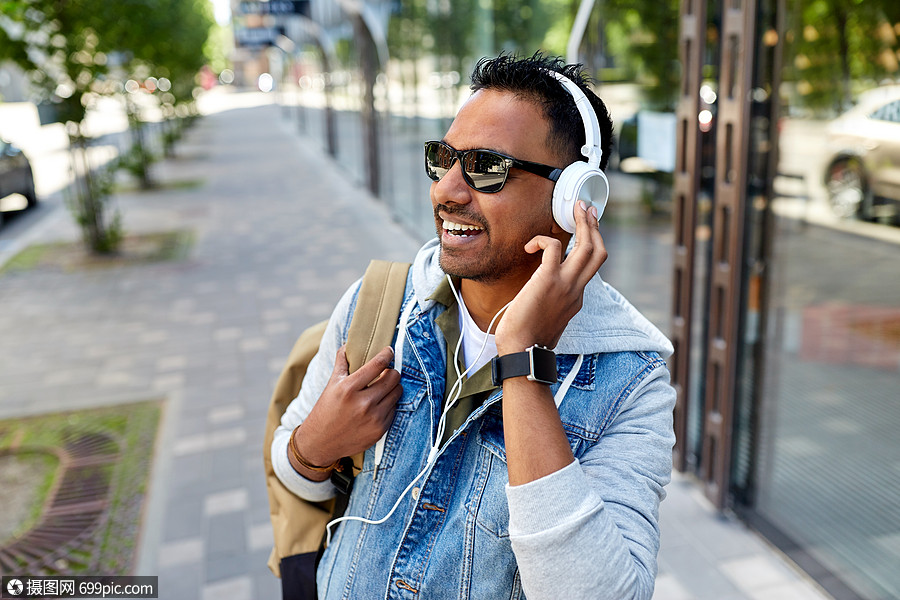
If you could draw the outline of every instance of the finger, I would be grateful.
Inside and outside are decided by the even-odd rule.
[[[608,253],[603,239],[599,229],[599,223],[597,220],[597,208],[592,206],[588,211],[587,216],[589,223],[588,231],[591,242],[592,250],[587,269],[593,273],[596,273],[608,257]]]
[[[355,389],[360,390],[370,385],[375,379],[379,377],[384,370],[387,369],[394,356],[392,347],[387,346],[348,377],[352,380],[351,386]]]
[[[389,410],[393,411],[394,407],[401,397],[402,397],[403,389],[402,385],[398,381],[395,385],[386,390],[379,403],[379,406],[385,407],[389,407]]]
[[[591,228],[590,233],[594,250],[591,257],[592,263],[595,263],[593,269],[596,273],[608,257],[608,252],[606,248],[605,243],[598,227],[597,229]],[[596,208],[592,207],[592,211],[596,212]]]
[[[576,206],[575,211],[576,231],[574,248],[565,261],[567,266],[579,274],[591,268],[592,259],[597,248],[596,244],[602,242],[599,238],[599,228],[596,219],[596,209],[592,206],[588,211],[584,202],[580,200]]]
[[[402,386],[398,385],[388,391],[377,405],[373,407],[373,416],[383,424],[383,431],[387,430],[391,424],[396,408],[397,402],[401,399],[403,392]]]
[[[397,385],[389,389],[383,394],[376,398],[372,387],[361,392],[365,397],[363,400],[367,407],[365,413],[370,422],[379,426],[379,436],[389,427],[396,409],[396,405],[402,396],[403,390],[401,385]]]
[[[391,402],[385,404],[386,409],[384,411],[381,417],[381,429],[383,432],[387,432],[391,426],[393,421],[396,410],[395,411],[395,406],[401,395],[402,391],[398,393],[394,399],[393,397]]]
[[[346,377],[349,373],[349,366],[346,355],[346,345],[342,345],[338,350],[335,356],[332,378],[338,379],[339,378]]]
[[[400,373],[394,369],[385,369],[375,381],[371,382],[366,389],[366,393],[376,402],[380,402],[390,391],[399,385],[400,381]]]
[[[525,251],[531,254],[533,254],[539,251],[543,251],[542,260],[542,264],[555,265],[559,265],[561,260],[562,248],[561,242],[555,238],[539,235],[531,239],[525,246]]]

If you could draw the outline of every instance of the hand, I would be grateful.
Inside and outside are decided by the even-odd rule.
[[[608,255],[599,230],[595,206],[586,211],[584,203],[578,202],[575,209],[576,231],[575,245],[571,253],[561,262],[564,249],[560,240],[547,236],[536,236],[527,243],[524,249],[529,253],[543,252],[541,264],[505,311],[497,328],[495,338],[500,355],[522,351],[536,343],[551,348],[555,347],[570,320],[582,308],[584,288],[605,261]]]
[[[309,415],[299,428],[292,433],[295,437],[295,446],[302,457],[312,464],[326,466],[346,456],[351,456],[367,449],[378,441],[392,424],[396,403],[402,395],[399,372],[388,367],[393,357],[393,349],[388,346],[350,375],[346,354],[346,349],[343,345],[336,353],[334,369],[329,381]],[[291,462],[302,475],[309,476],[311,472],[299,467],[291,456]],[[320,474],[314,479],[324,479],[328,474]]]

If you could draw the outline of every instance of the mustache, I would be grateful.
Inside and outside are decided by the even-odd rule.
[[[443,213],[448,216],[453,215],[461,216],[468,222],[476,224],[481,227],[486,231],[489,229],[487,222],[485,221],[483,217],[461,206],[451,206],[439,204],[435,204],[433,212],[436,220],[442,219],[439,213]]]

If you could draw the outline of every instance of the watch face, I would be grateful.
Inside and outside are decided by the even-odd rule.
[[[535,346],[528,350],[531,362],[531,373],[528,377],[529,380],[550,384],[556,383],[557,379],[556,356],[554,352],[545,348]]]

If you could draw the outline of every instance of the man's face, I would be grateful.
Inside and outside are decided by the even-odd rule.
[[[540,263],[540,253],[530,255],[524,251],[525,244],[536,235],[553,235],[558,238],[563,233],[553,222],[551,208],[553,181],[512,167],[503,189],[496,193],[482,193],[469,187],[464,181],[459,160],[441,180],[431,184],[430,194],[441,244],[440,264],[443,270],[452,276],[487,282],[510,278],[527,280]],[[520,159],[560,167],[564,166],[558,156],[546,146],[550,126],[538,105],[507,92],[479,89],[461,108],[443,141],[458,150],[489,149]]]

